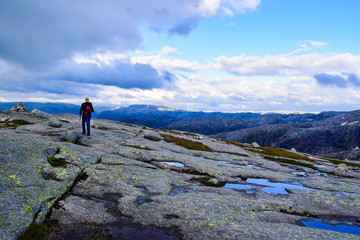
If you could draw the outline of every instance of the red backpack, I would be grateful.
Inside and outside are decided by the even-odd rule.
[[[84,111],[84,115],[90,116],[91,114],[91,110],[90,106],[87,105]]]

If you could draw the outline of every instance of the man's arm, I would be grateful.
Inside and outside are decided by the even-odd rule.
[[[92,104],[92,102],[90,106],[91,108],[91,112],[95,112],[94,111]]]
[[[83,103],[80,108],[79,116],[79,120],[81,120],[81,116],[83,109]]]

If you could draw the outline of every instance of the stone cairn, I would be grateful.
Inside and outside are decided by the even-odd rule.
[[[19,102],[16,107],[14,106],[9,110],[11,111],[24,112],[28,112],[25,107],[23,103],[21,102]]]

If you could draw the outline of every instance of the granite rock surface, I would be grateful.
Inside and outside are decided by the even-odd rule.
[[[81,125],[77,115],[65,114],[51,114],[52,121],[61,122],[55,126],[49,125],[49,117],[44,118],[27,112],[2,111],[0,117],[0,239],[15,239],[33,223],[43,223],[49,226],[49,231],[45,239],[64,239],[70,236],[74,239],[269,239],[360,239],[359,235],[308,227],[302,222],[310,219],[325,219],[332,223],[359,226],[360,208],[360,165],[355,162],[320,158],[302,153],[226,141],[188,132],[145,129],[141,126],[100,119],[91,119],[91,137],[80,135]]]

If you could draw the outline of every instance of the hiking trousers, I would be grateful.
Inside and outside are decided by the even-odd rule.
[[[83,133],[87,133],[85,134],[90,135],[90,122],[91,116],[84,116],[83,114],[82,119],[82,129]],[[85,131],[85,124],[86,122],[86,127],[87,131]]]

